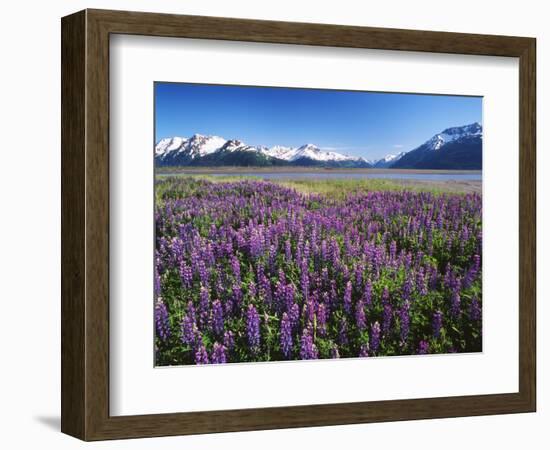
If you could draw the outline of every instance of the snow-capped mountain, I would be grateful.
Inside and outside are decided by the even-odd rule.
[[[374,168],[388,168],[393,164],[397,162],[400,159],[407,153],[405,152],[400,152],[397,154],[390,154],[374,162],[373,165]]]
[[[413,169],[441,169],[464,170],[481,170],[482,166],[482,144],[483,132],[482,127],[478,122],[468,125],[449,128],[435,135],[419,147],[408,152],[399,159],[390,165],[390,168]]]
[[[288,161],[292,160],[295,155],[296,149],[294,148],[276,145],[270,148],[265,148],[263,151],[264,154],[271,157],[283,160]]]
[[[466,136],[482,136],[482,129],[481,125],[477,122],[474,123],[466,126],[454,127],[446,129],[442,132],[433,136],[430,140],[425,143],[430,149],[434,150],[438,150],[444,145],[462,138]]]
[[[364,159],[359,157],[350,156],[332,151],[323,150],[314,144],[309,143],[297,148],[279,146],[275,146],[261,151],[268,156],[292,162],[304,158],[308,158],[317,161],[347,161],[368,162]]]
[[[180,137],[176,136],[174,137],[161,139],[155,147],[155,155],[159,157],[167,153],[180,149],[187,139]]]
[[[223,145],[215,151],[230,152],[237,152],[242,151],[257,152],[259,148],[252,146],[248,145],[239,140],[234,139],[225,141]]]
[[[347,167],[370,167],[370,163],[363,158],[345,155],[337,152],[324,150],[313,144],[307,144],[296,148],[280,146],[274,146],[270,148],[262,146],[252,146],[236,139],[227,140],[217,136],[204,136],[196,134],[190,138],[174,137],[161,139],[155,147],[155,157],[158,165],[222,165],[226,163],[230,165],[237,165],[241,163],[248,165],[299,165],[304,166],[313,165]]]
[[[155,157],[158,162],[165,165],[183,165],[193,159],[202,157],[215,152],[223,146],[227,141],[221,137],[215,136],[205,136],[196,134],[189,138],[179,137],[177,136],[160,140],[155,147]]]
[[[371,168],[444,169],[481,169],[482,126],[478,122],[468,125],[448,128],[435,135],[420,146],[410,151],[391,154],[375,161],[323,149],[311,143],[298,147],[276,146],[270,147],[249,145],[237,139],[227,139],[217,136],[204,136],[197,133],[189,138],[175,136],[162,139],[155,145],[155,161],[158,166],[308,166],[345,168]]]

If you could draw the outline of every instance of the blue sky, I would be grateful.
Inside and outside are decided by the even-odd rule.
[[[221,136],[227,139],[239,139],[250,145],[282,145],[296,147],[308,143],[313,143],[324,149],[372,159],[380,158],[388,154],[411,150],[445,128],[478,122],[482,123],[482,97],[407,94],[349,91],[232,86],[157,82],[155,86],[155,142],[165,137],[178,136],[188,137],[196,133]]]

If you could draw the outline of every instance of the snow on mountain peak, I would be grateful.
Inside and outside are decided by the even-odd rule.
[[[248,145],[241,141],[237,139],[230,139],[218,150],[223,151],[231,152],[240,151],[252,151],[261,152],[261,148]]]
[[[382,159],[387,162],[388,162],[392,161],[401,157],[406,153],[404,152],[400,152],[397,154],[391,154],[387,155]]]
[[[308,151],[308,150],[317,152],[320,151],[319,147],[314,144],[310,143],[306,143],[308,144],[303,145],[298,148],[298,150]]]
[[[195,134],[189,138],[175,136],[161,139],[155,146],[155,156],[164,161],[170,161],[173,157],[194,159],[220,151],[234,152],[239,151],[257,152],[264,155],[289,162],[294,162],[303,158],[321,162],[355,162],[371,164],[376,167],[388,167],[402,158],[405,153],[389,154],[379,160],[371,161],[361,157],[347,155],[333,151],[325,150],[314,144],[308,143],[299,147],[290,147],[277,145],[269,148],[261,146],[251,146],[237,139],[227,140],[218,136],[206,136],[199,134]],[[448,128],[435,135],[424,144],[429,150],[438,150],[447,143],[469,136],[482,136],[482,127],[480,123],[476,122],[468,125]]]
[[[165,164],[171,164],[175,162],[185,164],[192,160],[217,152],[256,152],[263,155],[292,163],[302,159],[315,161],[323,163],[351,163],[356,166],[364,167],[370,165],[379,168],[391,167],[404,156],[407,152],[400,152],[396,154],[389,154],[378,160],[369,160],[362,157],[352,156],[321,148],[314,144],[308,143],[299,147],[291,147],[276,145],[269,148],[262,146],[255,146],[249,145],[237,139],[227,139],[217,136],[205,136],[197,133],[188,138],[176,136],[164,138],[158,141],[155,147],[155,157]],[[468,125],[448,128],[435,135],[420,147],[429,150],[437,150],[449,143],[465,137],[482,136],[482,125],[477,122]]]
[[[309,143],[296,148],[281,146],[274,146],[267,149],[265,148],[261,150],[265,155],[276,158],[292,162],[302,158],[308,158],[317,161],[367,161],[362,158],[349,156],[336,152],[324,150],[311,143]]]
[[[216,136],[204,136],[199,134],[195,134],[188,139],[177,136],[162,139],[155,145],[155,156],[163,160],[169,159],[176,155],[184,154],[188,156],[192,159],[196,157],[201,157],[216,151],[225,144],[226,140],[223,138]]]
[[[433,150],[438,150],[444,145],[448,143],[467,136],[482,136],[482,126],[477,121],[469,125],[448,128],[437,134],[425,143]]]
[[[188,151],[191,157],[201,156],[201,157],[212,153],[216,151],[222,147],[226,143],[226,139],[216,136],[205,136],[198,134],[194,134],[188,141],[189,144],[185,150]]]
[[[260,151],[264,154],[271,157],[280,159],[290,161],[295,152],[294,148],[283,146],[277,145],[270,148],[263,147]]]
[[[377,160],[373,162],[373,166],[377,168],[386,168],[403,157],[406,153],[407,152],[400,152],[396,154],[389,154],[380,159]]]
[[[161,139],[155,147],[155,155],[159,156],[172,151],[177,150],[187,141],[186,139],[178,136]]]
[[[179,155],[184,155],[191,159],[204,156],[219,151],[255,151],[267,156],[291,162],[304,158],[322,162],[343,162],[348,161],[370,163],[366,159],[359,157],[346,155],[333,151],[324,150],[318,146],[312,143],[308,143],[299,147],[289,147],[277,145],[270,148],[259,146],[250,146],[239,140],[235,139],[227,140],[221,137],[215,136],[206,136],[199,134],[195,134],[188,138],[176,137],[165,138],[161,139],[155,146],[155,155],[162,160],[168,160],[173,157]]]

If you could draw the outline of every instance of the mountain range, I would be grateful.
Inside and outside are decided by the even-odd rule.
[[[448,128],[430,138],[420,146],[409,151],[388,155],[376,161],[322,149],[312,143],[296,147],[275,146],[271,147],[249,145],[237,139],[227,140],[221,137],[196,134],[188,138],[175,136],[162,139],[155,145],[155,162],[157,166],[254,166],[258,167],[275,166],[289,166],[343,168],[389,168],[412,169],[481,169],[482,161],[482,127],[478,122],[468,125]]]
[[[477,122],[469,125],[458,127],[451,127],[437,134],[420,146],[406,153],[391,165],[390,168],[413,169],[442,169],[481,170],[482,166],[482,126]]]

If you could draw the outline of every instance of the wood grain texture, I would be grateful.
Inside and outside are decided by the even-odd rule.
[[[519,346],[520,392],[531,406],[532,410],[536,410],[536,42],[533,38],[526,47],[520,58],[520,95],[519,116],[520,122],[519,163],[519,268]]]
[[[61,138],[62,148],[61,171],[61,191],[62,271],[61,282],[62,298],[61,311],[62,317],[61,342],[62,364],[61,370],[62,402],[61,428],[63,432],[80,437],[84,435],[85,426],[82,411],[86,408],[85,399],[85,316],[84,312],[85,292],[85,253],[84,249],[85,217],[84,198],[85,142],[85,12],[80,12],[63,19],[61,56],[62,60],[62,121]]]
[[[535,40],[530,38],[357,27],[96,10],[87,10],[62,19],[62,26],[62,297],[62,431],[85,440],[111,439],[328,425],[524,412],[534,411],[536,403],[535,260],[535,145]],[[113,33],[290,44],[518,57],[520,61],[520,212],[520,234],[519,289],[520,313],[519,392],[505,394],[252,409],[240,410],[111,417],[109,413],[109,35]]]

